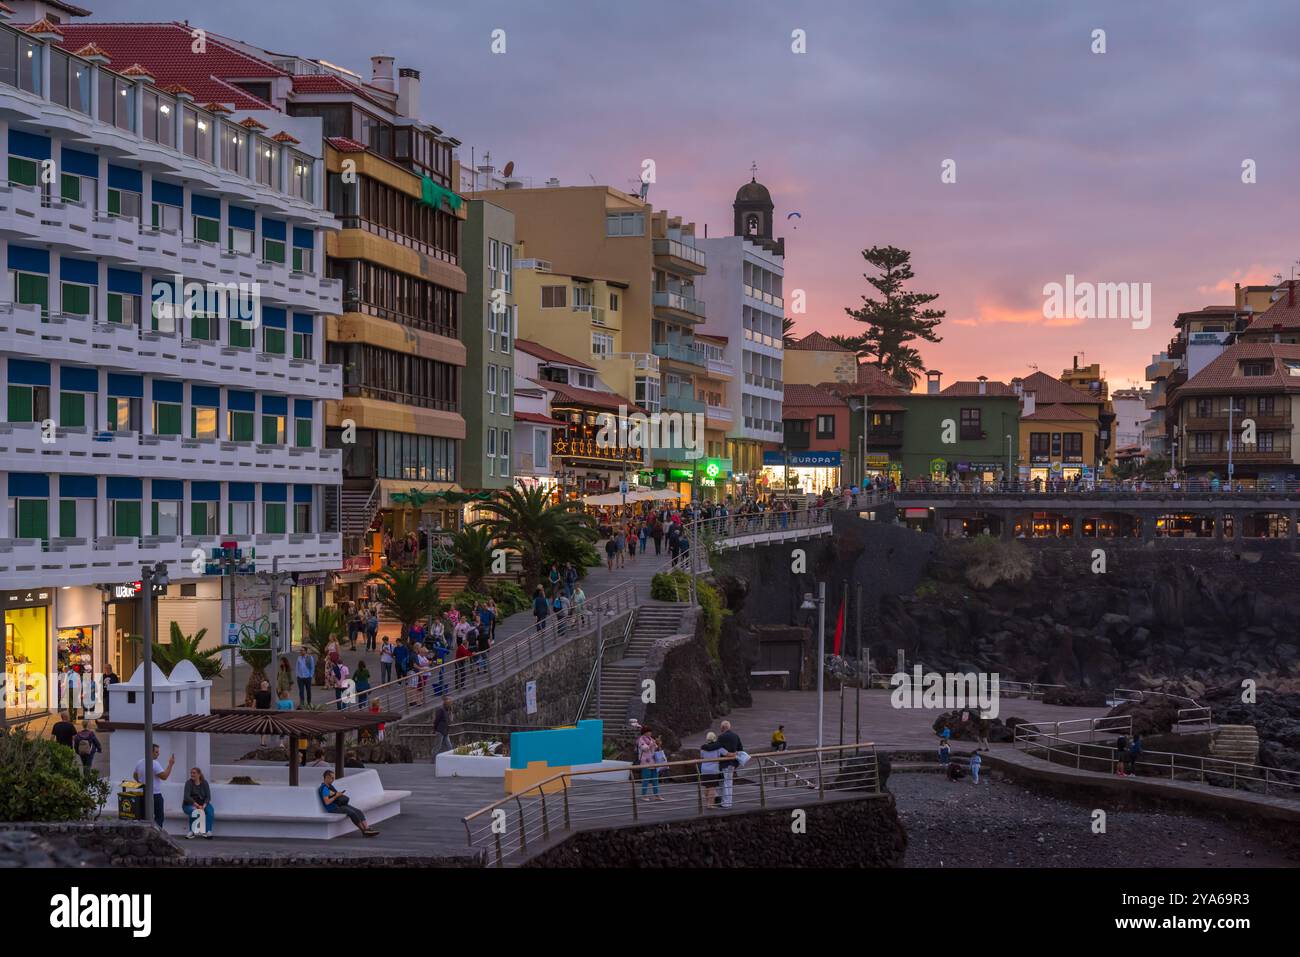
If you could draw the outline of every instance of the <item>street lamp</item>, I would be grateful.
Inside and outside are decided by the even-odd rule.
[[[825,582],[818,582],[818,590],[816,600],[811,593],[805,593],[800,609],[804,611],[812,611],[815,607],[818,612],[818,641],[817,674],[818,711],[817,746],[819,750],[823,745],[824,699],[824,674],[825,666],[824,649],[825,627],[825,597],[826,587]]]
[[[1009,485],[1012,479],[1012,451],[1013,447],[1011,434],[1006,434],[1007,446],[1007,469],[1005,478],[1006,480],[1005,484]]]
[[[143,603],[143,671],[144,679],[143,692],[144,696],[143,711],[144,735],[144,789],[146,813],[152,815],[153,799],[153,701],[152,666],[153,618],[153,585],[165,586],[169,584],[169,577],[165,563],[159,562],[154,566],[143,565],[141,577],[141,588]]]

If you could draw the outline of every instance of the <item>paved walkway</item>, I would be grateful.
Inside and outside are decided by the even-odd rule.
[[[872,689],[861,691],[860,735],[855,738],[855,689],[844,689],[844,741],[872,741],[882,750],[934,750],[937,738],[931,728],[939,711],[893,708],[888,690]],[[736,708],[727,717],[751,753],[769,750],[771,732],[783,723],[789,748],[816,746],[817,692],[755,690],[752,708]],[[1003,697],[998,717],[1004,721],[1009,717],[1050,722],[1104,716],[1107,708],[1060,707],[1029,699]],[[824,745],[840,744],[840,692],[827,690],[825,701]],[[705,731],[683,738],[683,747],[696,747],[704,741]],[[959,748],[967,742],[954,742],[954,747]],[[994,749],[1012,746],[993,744]]]

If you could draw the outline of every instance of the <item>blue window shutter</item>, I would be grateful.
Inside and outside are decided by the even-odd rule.
[[[60,257],[60,278],[64,281],[93,285],[98,285],[98,264],[93,261],[88,261],[66,257]]]
[[[87,475],[72,475],[64,474],[59,477],[59,493],[62,498],[97,498],[97,477]]]
[[[219,199],[213,197],[191,194],[191,210],[193,214],[212,219],[219,220],[221,212]]]
[[[169,480],[153,479],[151,485],[152,498],[156,500],[179,500],[183,498],[183,482],[179,480]]]
[[[41,473],[8,473],[8,496],[15,497],[49,498],[49,478],[47,474]]]
[[[183,385],[182,381],[162,380],[154,380],[152,384],[153,402],[164,402],[183,403]]]
[[[108,171],[108,184],[109,188],[143,193],[143,181],[141,171],[124,167],[109,164]]]
[[[309,419],[313,418],[313,402],[309,399],[294,399],[294,413],[295,417],[303,419]]]
[[[255,228],[255,212],[249,209],[232,205],[228,209],[229,225],[238,228],[251,230]]]
[[[262,488],[262,498],[263,502],[275,502],[282,503],[287,501],[287,486],[282,483],[263,483]]]
[[[11,155],[36,160],[50,159],[52,155],[50,138],[17,130],[11,128],[9,132],[9,146],[8,150]]]
[[[262,400],[262,413],[270,415],[287,415],[287,406],[288,404],[286,396],[268,395],[263,395]]]
[[[191,501],[219,501],[220,497],[220,482],[205,481],[199,482],[191,482]]]
[[[111,477],[106,478],[106,496],[111,499],[143,499],[143,482],[141,478],[127,477]]]
[[[13,385],[50,386],[51,382],[50,367],[48,363],[36,361],[11,358],[8,362],[8,382]]]
[[[255,501],[255,488],[253,483],[239,482],[231,482],[228,486],[228,500],[232,502],[250,502]]]
[[[76,392],[98,392],[99,373],[97,369],[92,368],[69,366],[62,366],[60,373],[61,390]]]
[[[191,405],[212,408],[220,408],[220,391],[217,387],[195,385],[191,387]]]
[[[115,373],[108,373],[108,394],[115,397],[136,398],[143,399],[143,376]]]
[[[313,487],[310,485],[299,484],[294,486],[294,502],[300,504],[311,504],[313,499]]]
[[[179,185],[156,179],[152,182],[152,201],[174,206],[183,207],[183,188]]]
[[[314,331],[314,317],[310,314],[294,313],[293,318],[293,331],[297,333],[311,335]]]
[[[8,268],[35,273],[50,274],[50,255],[48,249],[39,249],[17,246],[10,244],[8,252]]]
[[[256,410],[255,404],[256,398],[255,393],[228,389],[226,397],[228,410],[244,412],[252,412]]]
[[[91,153],[87,153],[64,147],[61,152],[63,170],[68,173],[95,178],[99,172],[99,157]]]
[[[107,286],[109,292],[134,295],[138,296],[142,295],[142,274],[128,270],[110,268],[108,271]]]
[[[302,227],[294,227],[293,234],[293,245],[301,248],[314,249],[315,232],[311,229]]]
[[[282,329],[286,329],[286,313],[284,309],[278,307],[264,306],[261,309],[262,324],[267,327],[271,328]]]
[[[282,241],[286,241],[286,223],[283,221],[264,217],[262,221],[262,227],[263,237],[267,239]]]

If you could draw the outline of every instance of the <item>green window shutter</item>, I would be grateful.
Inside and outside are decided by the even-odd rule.
[[[281,329],[266,327],[264,330],[264,351],[270,354],[285,355],[285,331]]]
[[[293,339],[293,359],[304,360],[309,358],[310,344],[310,338],[303,334],[295,333]]]
[[[63,538],[73,538],[77,537],[76,518],[76,499],[61,499],[59,505],[59,536]]]
[[[276,444],[281,441],[280,430],[281,419],[277,416],[267,415],[262,416],[262,444]]]
[[[252,343],[252,332],[249,324],[240,320],[231,319],[229,325],[231,346],[251,347]]]
[[[270,534],[282,534],[286,532],[285,515],[285,505],[281,503],[264,503],[264,532]]]
[[[302,448],[309,447],[312,443],[312,419],[307,419],[299,418],[295,420],[295,446]]]
[[[70,283],[62,284],[63,312],[83,316],[91,314],[91,303],[92,289],[88,286]]]
[[[107,302],[108,320],[111,323],[121,323],[123,320],[123,304],[121,294],[109,293]]]
[[[211,338],[210,333],[211,320],[207,316],[201,315],[194,315],[191,320],[191,338],[195,340],[208,340]]]
[[[199,535],[206,534],[207,528],[207,502],[191,502],[191,516],[189,530],[190,535]]]
[[[156,427],[155,433],[159,435],[180,435],[181,431],[183,410],[181,405],[173,403],[155,403]]]
[[[254,435],[254,427],[253,414],[245,412],[232,413],[231,422],[231,441],[253,441]]]
[[[285,243],[281,241],[275,240],[264,239],[264,259],[270,262],[281,264],[285,263]]]
[[[194,231],[196,240],[215,244],[219,242],[220,226],[219,221],[203,217],[194,217]]]
[[[81,202],[81,180],[80,176],[64,173],[61,177],[61,196],[64,201]]]
[[[33,392],[31,387],[11,385],[8,388],[8,421],[13,422],[33,422]]]
[[[18,157],[10,157],[8,166],[10,183],[28,186],[36,186],[39,178],[39,166],[34,160]]]
[[[109,215],[121,215],[121,191],[114,189],[109,189],[107,197],[107,206]]]
[[[60,392],[60,413],[59,424],[64,427],[82,427],[87,424],[85,415],[86,397],[84,393],[66,392]]]
[[[24,499],[18,501],[18,538],[47,540],[49,536],[48,516],[49,502],[43,499]]]
[[[115,431],[118,427],[118,405],[119,401],[117,397],[111,396],[107,398],[106,406],[107,420],[107,428]]]
[[[24,304],[39,304],[44,310],[48,310],[48,276],[21,272],[18,276],[18,302]]]
[[[130,537],[137,538],[141,536],[142,503],[137,500],[115,500],[113,504],[115,521],[114,528],[114,537]]]
[[[303,249],[299,247],[294,247],[292,253],[292,269],[295,271],[302,271],[303,265]]]

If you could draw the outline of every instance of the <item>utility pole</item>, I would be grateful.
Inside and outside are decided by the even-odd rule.
[[[144,772],[144,791],[145,813],[150,820],[153,816],[154,763],[153,752],[153,684],[152,680],[153,606],[153,591],[155,583],[165,585],[170,582],[165,563],[160,562],[152,567],[146,565],[142,567],[141,588],[143,603],[143,674]]]
[[[1235,397],[1229,395],[1228,406],[1228,420],[1227,443],[1228,447],[1227,468],[1228,490],[1231,492],[1234,473],[1234,465],[1232,455],[1233,450],[1234,426]]]
[[[223,573],[230,584],[228,629],[236,625],[236,573],[238,565],[238,558],[232,552],[227,554],[222,558]],[[238,657],[238,645],[232,643],[230,647],[231,653],[230,678],[230,705],[232,709],[236,708],[236,692],[237,676],[236,665]]]
[[[855,744],[861,742],[860,725],[860,707],[862,686],[867,677],[863,670],[861,605],[862,599],[862,584],[858,582],[855,589],[855,625],[859,680],[855,697]]]

